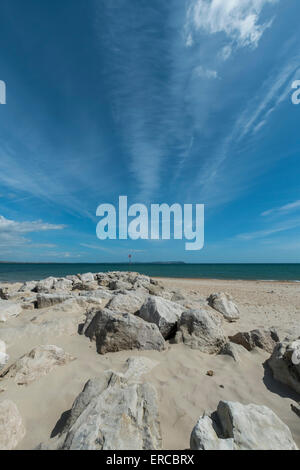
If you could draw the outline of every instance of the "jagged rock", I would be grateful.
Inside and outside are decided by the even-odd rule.
[[[272,353],[274,347],[279,340],[277,332],[273,329],[269,329],[261,330],[257,329],[249,332],[240,332],[233,336],[228,337],[232,343],[241,345],[250,352],[256,347],[257,347],[266,351]]]
[[[164,289],[163,286],[159,285],[155,285],[151,284],[150,285],[148,289],[150,295],[157,296],[161,296],[162,293]]]
[[[137,291],[131,291],[124,293],[120,293],[113,296],[107,305],[110,310],[123,313],[131,313],[133,314],[138,312],[142,305],[147,295],[139,290]]]
[[[300,394],[300,338],[295,341],[286,340],[276,345],[270,358],[268,361],[268,365],[269,365],[273,373],[274,378],[280,382],[287,385]]]
[[[293,440],[292,435],[289,429],[277,416],[273,411],[266,407],[252,404],[244,405],[237,403],[225,401],[220,401],[216,412],[209,415],[205,414],[198,421],[191,435],[191,450],[297,450],[297,446]]]
[[[25,436],[26,432],[22,420],[22,418],[17,407],[13,401],[9,400],[5,400],[0,402],[0,450],[13,450],[22,440]]]
[[[89,273],[83,273],[85,274],[80,274],[79,277],[80,278],[82,282],[86,283],[87,282],[93,282],[95,280],[94,275],[95,274]]]
[[[98,273],[95,275],[95,279],[97,280],[99,286],[108,287],[110,282],[110,280],[109,276],[105,273]]]
[[[47,308],[74,298],[72,295],[68,294],[60,294],[56,293],[54,294],[38,294],[37,297],[36,301],[37,305],[37,308],[41,309],[42,308]]]
[[[73,283],[78,282],[79,280],[79,279],[78,275],[68,275],[64,278],[72,282]]]
[[[208,300],[209,305],[223,315],[225,319],[231,322],[237,321],[240,317],[239,311],[232,298],[229,294],[223,293],[215,293],[211,294]]]
[[[41,280],[36,284],[35,291],[38,293],[47,293],[53,288],[54,282],[58,281],[57,280],[56,278],[52,277],[48,277],[47,279]]]
[[[0,371],[4,368],[9,360],[9,356],[6,353],[6,345],[4,341],[0,340]]]
[[[202,309],[197,310],[191,310],[184,312],[178,322],[178,330],[175,337],[175,341],[178,343],[182,342],[190,347],[194,349],[198,349],[203,352],[211,354],[218,353],[226,343],[225,335],[222,326],[222,320],[216,315],[212,314],[206,310]]]
[[[68,354],[61,348],[54,345],[42,345],[34,348],[30,353],[26,354],[20,358],[5,371],[3,373],[0,377],[13,378],[18,385],[27,385],[51,372],[55,367],[67,364],[69,362],[75,360],[75,358]]]
[[[37,281],[27,281],[20,287],[19,292],[31,292],[35,290],[37,285]]]
[[[15,283],[4,283],[0,284],[0,299],[7,300],[9,300],[11,296],[12,296],[17,293],[20,288],[22,285],[22,283],[17,283],[19,282]]]
[[[183,292],[179,291],[175,291],[177,292],[172,292],[172,294],[171,301],[175,302],[186,301],[187,299],[186,295]]]
[[[109,284],[109,288],[112,290],[128,290],[132,289],[132,285],[131,283],[120,280],[111,280]]]
[[[198,421],[192,432],[190,442],[190,446],[192,450],[234,450],[234,443],[233,439],[229,438],[219,437],[215,430],[216,424],[209,415],[205,414]]]
[[[104,300],[109,300],[113,297],[113,293],[110,291],[103,289],[99,289],[99,285],[97,290],[87,291],[83,291],[79,292],[79,297],[90,298],[96,298]]]
[[[99,378],[89,380],[81,393],[75,400],[69,417],[56,444],[56,449],[70,450],[160,450],[162,446],[161,434],[156,391],[153,386],[147,383],[133,383],[125,377],[110,371],[108,371]]]
[[[157,326],[153,324],[148,323],[132,314],[113,312],[107,309],[103,309],[96,312],[91,320],[91,315],[87,318],[86,323],[83,329],[84,334],[92,340],[95,340],[98,353],[102,354],[124,350],[140,349],[141,350],[163,350],[165,347],[165,342]]]
[[[239,362],[241,361],[241,355],[245,350],[246,349],[242,346],[241,345],[228,342],[222,348],[219,354],[231,356],[234,360],[234,361]]]
[[[7,300],[0,300],[0,322],[6,322],[10,317],[14,317],[19,315],[22,311],[22,309],[21,305]]]
[[[84,282],[80,280],[79,281],[74,283],[72,289],[72,291],[94,291],[98,289],[99,287],[97,281]]]
[[[68,291],[72,290],[73,283],[71,280],[64,278],[60,278],[62,279],[57,279],[53,284],[53,289],[59,291]]]
[[[181,305],[180,305],[157,296],[150,296],[144,303],[137,314],[139,317],[148,322],[156,324],[164,338],[168,338],[176,331],[177,323],[184,309]]]

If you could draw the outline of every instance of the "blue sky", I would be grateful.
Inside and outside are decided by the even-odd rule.
[[[135,261],[178,260],[189,262],[300,262],[300,145],[299,138],[300,106],[291,104],[292,82],[300,78],[299,1],[295,0],[130,0],[1,0],[0,31],[0,80],[6,81],[7,105],[0,105],[0,260],[87,262],[126,261],[129,252]],[[197,252],[185,252],[184,241],[100,240],[96,239],[96,208],[101,203],[117,203],[118,195],[127,195],[130,203],[205,203],[205,248]]]

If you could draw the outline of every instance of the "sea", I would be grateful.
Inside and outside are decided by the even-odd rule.
[[[300,264],[196,264],[174,263],[132,263],[128,264],[122,263],[98,263],[79,263],[75,264],[71,263],[0,263],[0,282],[11,282],[35,280],[43,279],[50,276],[59,277],[63,277],[67,275],[91,272],[95,273],[99,272],[118,271],[132,271],[155,277],[210,279],[264,280],[269,281],[289,281],[300,282]]]

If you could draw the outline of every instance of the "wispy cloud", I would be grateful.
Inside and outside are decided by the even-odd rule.
[[[215,70],[207,69],[200,65],[201,66],[197,66],[194,71],[195,75],[202,78],[213,79],[217,79],[218,77],[218,72]]]
[[[292,211],[296,210],[300,208],[300,200],[298,200],[293,202],[282,206],[273,208],[265,211],[260,215],[264,217],[271,215],[278,214],[285,214]]]
[[[251,139],[255,138],[257,133],[262,127],[266,126],[272,116],[288,98],[290,91],[290,84],[299,69],[299,56],[294,56],[286,61],[280,68],[276,67],[268,73],[268,77],[262,84],[253,98],[249,99],[245,106],[238,114],[231,127],[229,127],[228,131],[218,143],[215,150],[206,161],[199,174],[197,180],[198,187],[200,187],[203,200],[212,202],[214,204],[222,204],[233,198],[242,187],[243,176],[248,179],[248,167],[251,167],[251,172],[260,171],[264,171],[270,163],[267,158],[263,161],[259,159],[257,161],[251,154],[251,162],[244,158],[242,164],[232,166],[233,160],[237,158],[241,148],[245,147]],[[230,166],[236,181],[240,182],[240,185],[232,185],[232,181],[230,181],[230,188],[226,186],[225,174],[229,180],[231,173],[227,170]]]
[[[239,141],[248,134],[257,132],[265,125],[272,114],[276,111],[280,104],[286,100],[291,90],[291,82],[296,75],[299,68],[299,56],[298,56],[291,59],[278,70],[276,71],[272,71],[272,73],[262,86],[257,98],[251,101],[250,106],[247,107],[241,117],[239,125],[241,131],[239,134]]]
[[[260,18],[261,13],[265,5],[274,3],[278,0],[193,0],[188,10],[186,30],[187,34],[186,43],[189,47],[193,41],[193,35],[199,31],[205,32],[210,34],[223,33],[238,47],[244,47],[248,46],[256,48],[264,32],[271,24],[272,20],[261,23]],[[224,54],[224,58],[229,58],[231,51],[230,49],[223,49]]]
[[[17,233],[25,233],[45,231],[52,230],[60,230],[65,228],[65,225],[58,225],[46,223],[42,221],[35,221],[29,222],[27,221],[23,222],[19,222],[7,219],[4,216],[0,215],[0,233],[6,233],[10,232]]]
[[[98,245],[86,243],[80,243],[80,246],[87,248],[91,250],[96,250],[102,251],[104,252],[113,254],[116,251],[114,250],[104,247],[101,245],[100,244]]]
[[[298,218],[296,219],[288,220],[269,228],[252,232],[239,234],[236,238],[247,241],[255,239],[262,238],[282,232],[286,231],[300,227],[300,219]]]
[[[31,244],[31,240],[23,236],[27,233],[42,232],[54,230],[61,230],[65,228],[65,225],[59,225],[46,223],[42,221],[30,221],[20,222],[8,219],[1,215],[0,216],[0,246],[2,247],[21,246]],[[47,244],[38,243],[33,246],[40,247],[51,248],[56,245],[45,243]]]

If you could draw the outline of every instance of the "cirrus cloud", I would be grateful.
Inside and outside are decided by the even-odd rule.
[[[210,34],[225,33],[229,39],[239,47],[246,47],[244,46],[256,47],[265,30],[271,25],[273,19],[260,23],[260,16],[265,5],[270,4],[274,4],[278,0],[194,0],[188,9],[187,22],[187,39],[186,43],[188,47],[193,43],[192,38],[193,36],[191,31],[202,31]],[[227,58],[231,55],[228,48],[223,51]]]

